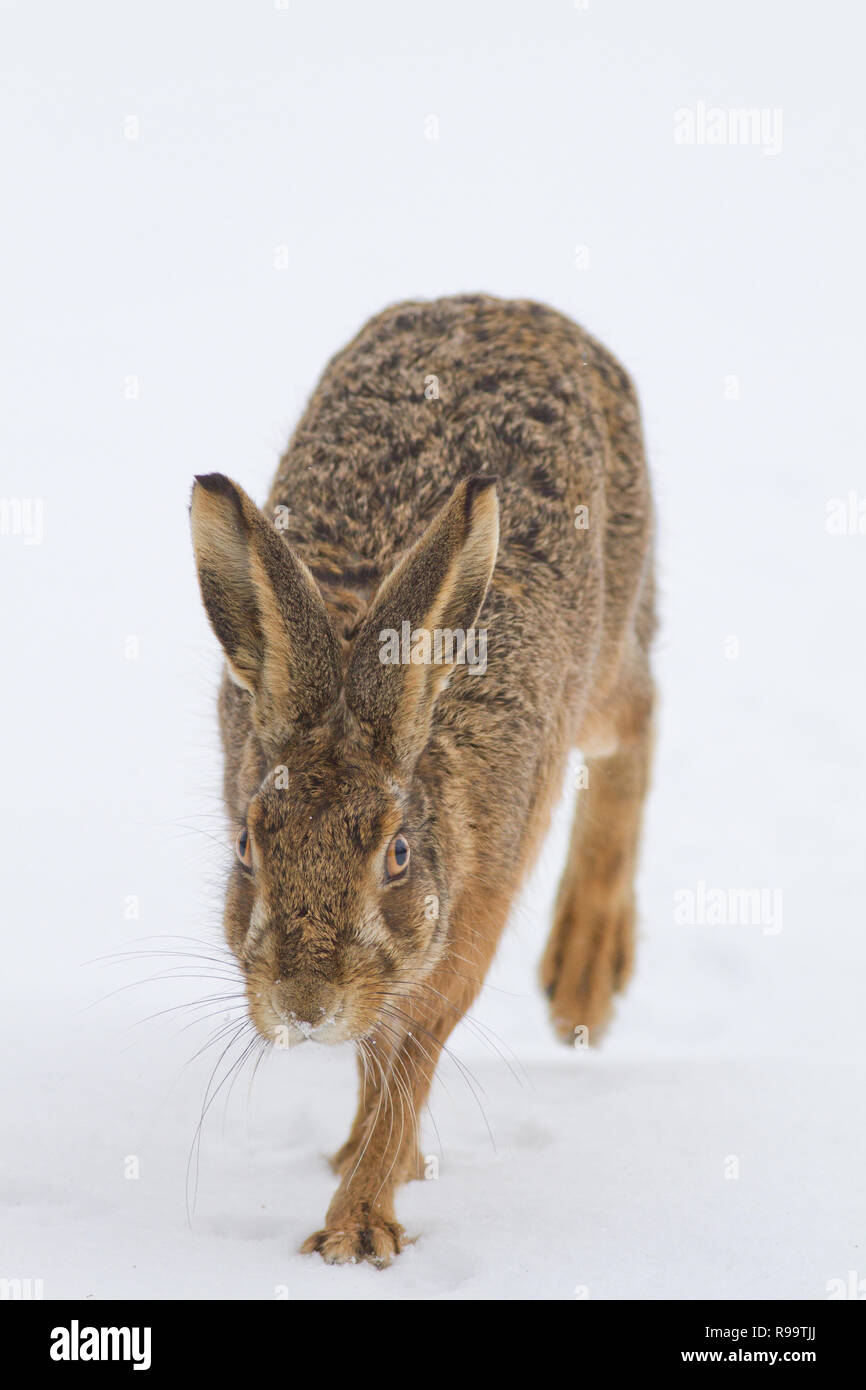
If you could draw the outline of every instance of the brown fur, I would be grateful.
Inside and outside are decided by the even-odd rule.
[[[642,805],[649,772],[653,695],[648,656],[653,629],[652,512],[635,394],[627,375],[607,351],[566,318],[541,305],[477,295],[398,305],[377,316],[328,366],[281,462],[264,513],[221,474],[199,480],[192,498],[193,533],[203,599],[229,663],[220,698],[227,803],[235,831],[249,827],[253,872],[237,864],[228,884],[225,932],[245,974],[251,1016],[263,1035],[357,1042],[363,1088],[352,1133],[334,1162],[342,1177],[324,1225],[304,1246],[335,1262],[359,1259],[385,1264],[404,1242],[393,1208],[395,1184],[418,1171],[417,1122],[441,1048],[480,987],[517,892],[546,831],[571,749],[585,750],[590,783],[581,796],[542,972],[557,1032],[568,1041],[582,1025],[596,1038],[632,965],[634,922],[633,883]],[[487,669],[380,663],[378,634],[384,628],[471,628],[476,621],[488,632]],[[404,877],[385,881],[385,849],[399,831],[412,847]],[[290,525],[280,534],[271,522],[287,506]],[[588,527],[574,525],[580,507],[588,507]]]

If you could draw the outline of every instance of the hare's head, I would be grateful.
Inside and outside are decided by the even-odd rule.
[[[352,635],[339,636],[313,574],[241,488],[220,474],[197,478],[191,508],[193,540],[203,603],[226,657],[232,692],[222,701],[231,808],[236,821],[236,855],[228,886],[225,914],[226,937],[244,972],[251,1017],[264,1037],[287,1044],[309,1037],[329,1043],[362,1036],[374,1029],[383,1012],[399,1017],[400,998],[433,969],[443,952],[448,932],[449,904],[473,865],[453,776],[431,752],[434,705],[451,672],[466,656],[464,636],[475,624],[494,568],[499,530],[495,478],[465,477],[421,537],[381,584]]]

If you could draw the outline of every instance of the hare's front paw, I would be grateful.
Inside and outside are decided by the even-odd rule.
[[[398,1222],[364,1212],[359,1212],[340,1220],[330,1221],[328,1226],[307,1238],[301,1249],[304,1254],[319,1253],[328,1264],[338,1264],[368,1262],[379,1268],[389,1265],[394,1255],[400,1253],[406,1241],[405,1233]]]

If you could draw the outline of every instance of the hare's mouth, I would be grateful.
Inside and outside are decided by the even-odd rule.
[[[351,1035],[342,1016],[344,1008],[341,1004],[335,1013],[316,1022],[297,1018],[288,1018],[288,1026],[295,1029],[300,1036],[300,1041],[310,1040],[328,1045],[332,1045],[349,1040]]]
[[[344,1000],[331,1001],[329,1006],[322,1004],[309,1004],[302,1008],[294,1007],[283,985],[280,982],[250,1001],[250,1012],[253,1023],[264,1038],[279,1048],[291,1048],[308,1040],[327,1045],[334,1045],[351,1040],[354,1035],[349,1023]]]

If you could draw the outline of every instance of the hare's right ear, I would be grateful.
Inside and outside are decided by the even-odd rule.
[[[196,477],[191,504],[191,528],[201,596],[214,631],[223,648],[233,679],[253,695],[255,723],[260,734],[275,742],[285,739],[295,725],[313,720],[335,700],[339,691],[339,648],[321,593],[311,573],[241,488],[222,474]]]

